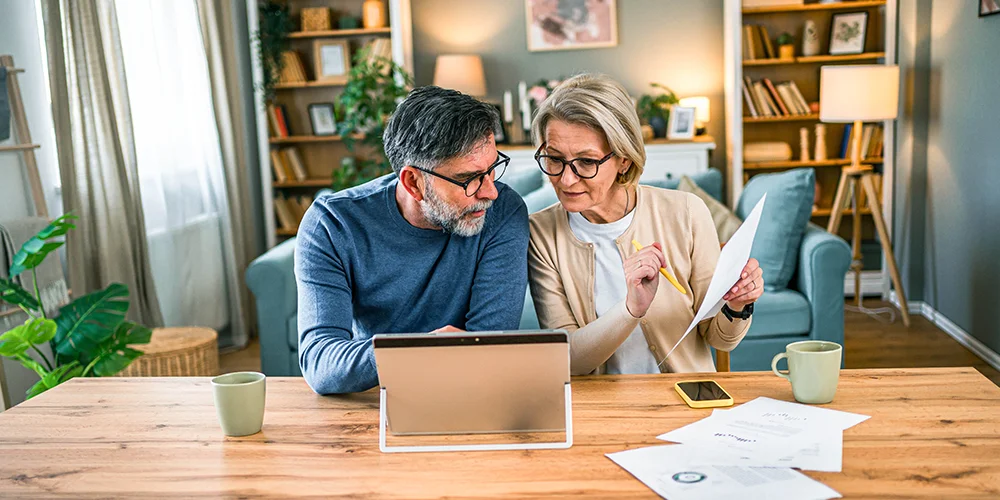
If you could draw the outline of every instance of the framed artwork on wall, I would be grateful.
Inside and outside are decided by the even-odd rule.
[[[983,17],[996,14],[1000,14],[1000,0],[979,0],[979,17]]]
[[[529,51],[545,51],[596,48],[617,46],[618,41],[617,24],[617,0],[525,0],[527,29],[527,41]]]
[[[835,13],[831,19],[829,55],[860,54],[864,52],[867,28],[868,12]]]
[[[695,118],[696,108],[675,105],[671,107],[667,132],[667,139],[692,139],[695,134]]]
[[[313,50],[316,81],[339,84],[347,83],[350,70],[350,54],[347,41],[343,40],[315,40]]]

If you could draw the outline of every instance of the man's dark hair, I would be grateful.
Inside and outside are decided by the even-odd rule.
[[[433,170],[442,162],[448,159],[469,154],[487,138],[491,132],[495,134],[500,131],[500,117],[495,107],[459,92],[434,86],[427,86],[413,89],[395,111],[389,120],[383,135],[386,156],[397,175],[403,167],[410,165]]]

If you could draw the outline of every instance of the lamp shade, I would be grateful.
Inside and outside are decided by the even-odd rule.
[[[822,66],[821,71],[820,94],[820,120],[824,122],[841,123],[860,121],[875,121],[896,119],[898,112],[899,84],[899,66],[875,65],[844,65],[842,66]]]
[[[486,95],[486,84],[482,61],[479,55],[439,55],[436,60],[436,66],[434,75],[433,84],[443,88],[453,89],[472,96],[482,97]]]
[[[696,110],[695,120],[700,123],[708,123],[710,120],[710,101],[708,97],[702,96],[697,96],[693,97],[687,97],[679,100],[679,105],[685,107],[694,107]]]

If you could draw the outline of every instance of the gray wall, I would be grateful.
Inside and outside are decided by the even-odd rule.
[[[620,0],[617,7],[619,43],[615,48],[538,52],[528,52],[526,37],[525,2],[521,0],[414,0],[412,6],[415,79],[418,86],[432,83],[435,57],[443,53],[474,53],[483,56],[489,99],[499,102],[505,89],[516,93],[517,83],[522,80],[532,84],[540,79],[567,77],[580,72],[604,72],[619,80],[634,97],[649,92],[649,82],[664,83],[680,96],[704,95],[710,97],[712,118],[707,131],[716,138],[717,149],[712,158],[712,166],[722,169],[725,165],[723,79],[723,19],[722,0]]]
[[[1000,280],[1000,260],[996,257],[1000,244],[1000,99],[996,96],[1000,85],[1000,16],[977,18],[975,2],[917,0],[900,4],[900,60],[904,76],[904,112],[897,128],[901,131],[897,148],[899,155],[896,195],[898,256],[903,263],[907,291],[912,299],[924,301],[993,350],[1000,352],[1000,330],[996,317],[1000,302],[996,288]]]

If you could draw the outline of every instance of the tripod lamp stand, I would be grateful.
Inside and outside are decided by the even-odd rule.
[[[820,121],[828,123],[853,123],[851,142],[851,164],[842,169],[827,230],[834,235],[838,232],[849,190],[853,193],[852,262],[851,269],[855,274],[855,294],[858,306],[862,305],[860,278],[862,269],[860,243],[861,237],[861,191],[864,190],[866,201],[873,218],[887,266],[900,303],[901,313],[904,325],[909,326],[910,322],[908,307],[880,202],[876,193],[872,167],[861,163],[862,122],[893,120],[897,117],[899,90],[899,66],[875,65],[842,65],[838,66],[822,66],[821,71],[820,98]]]

